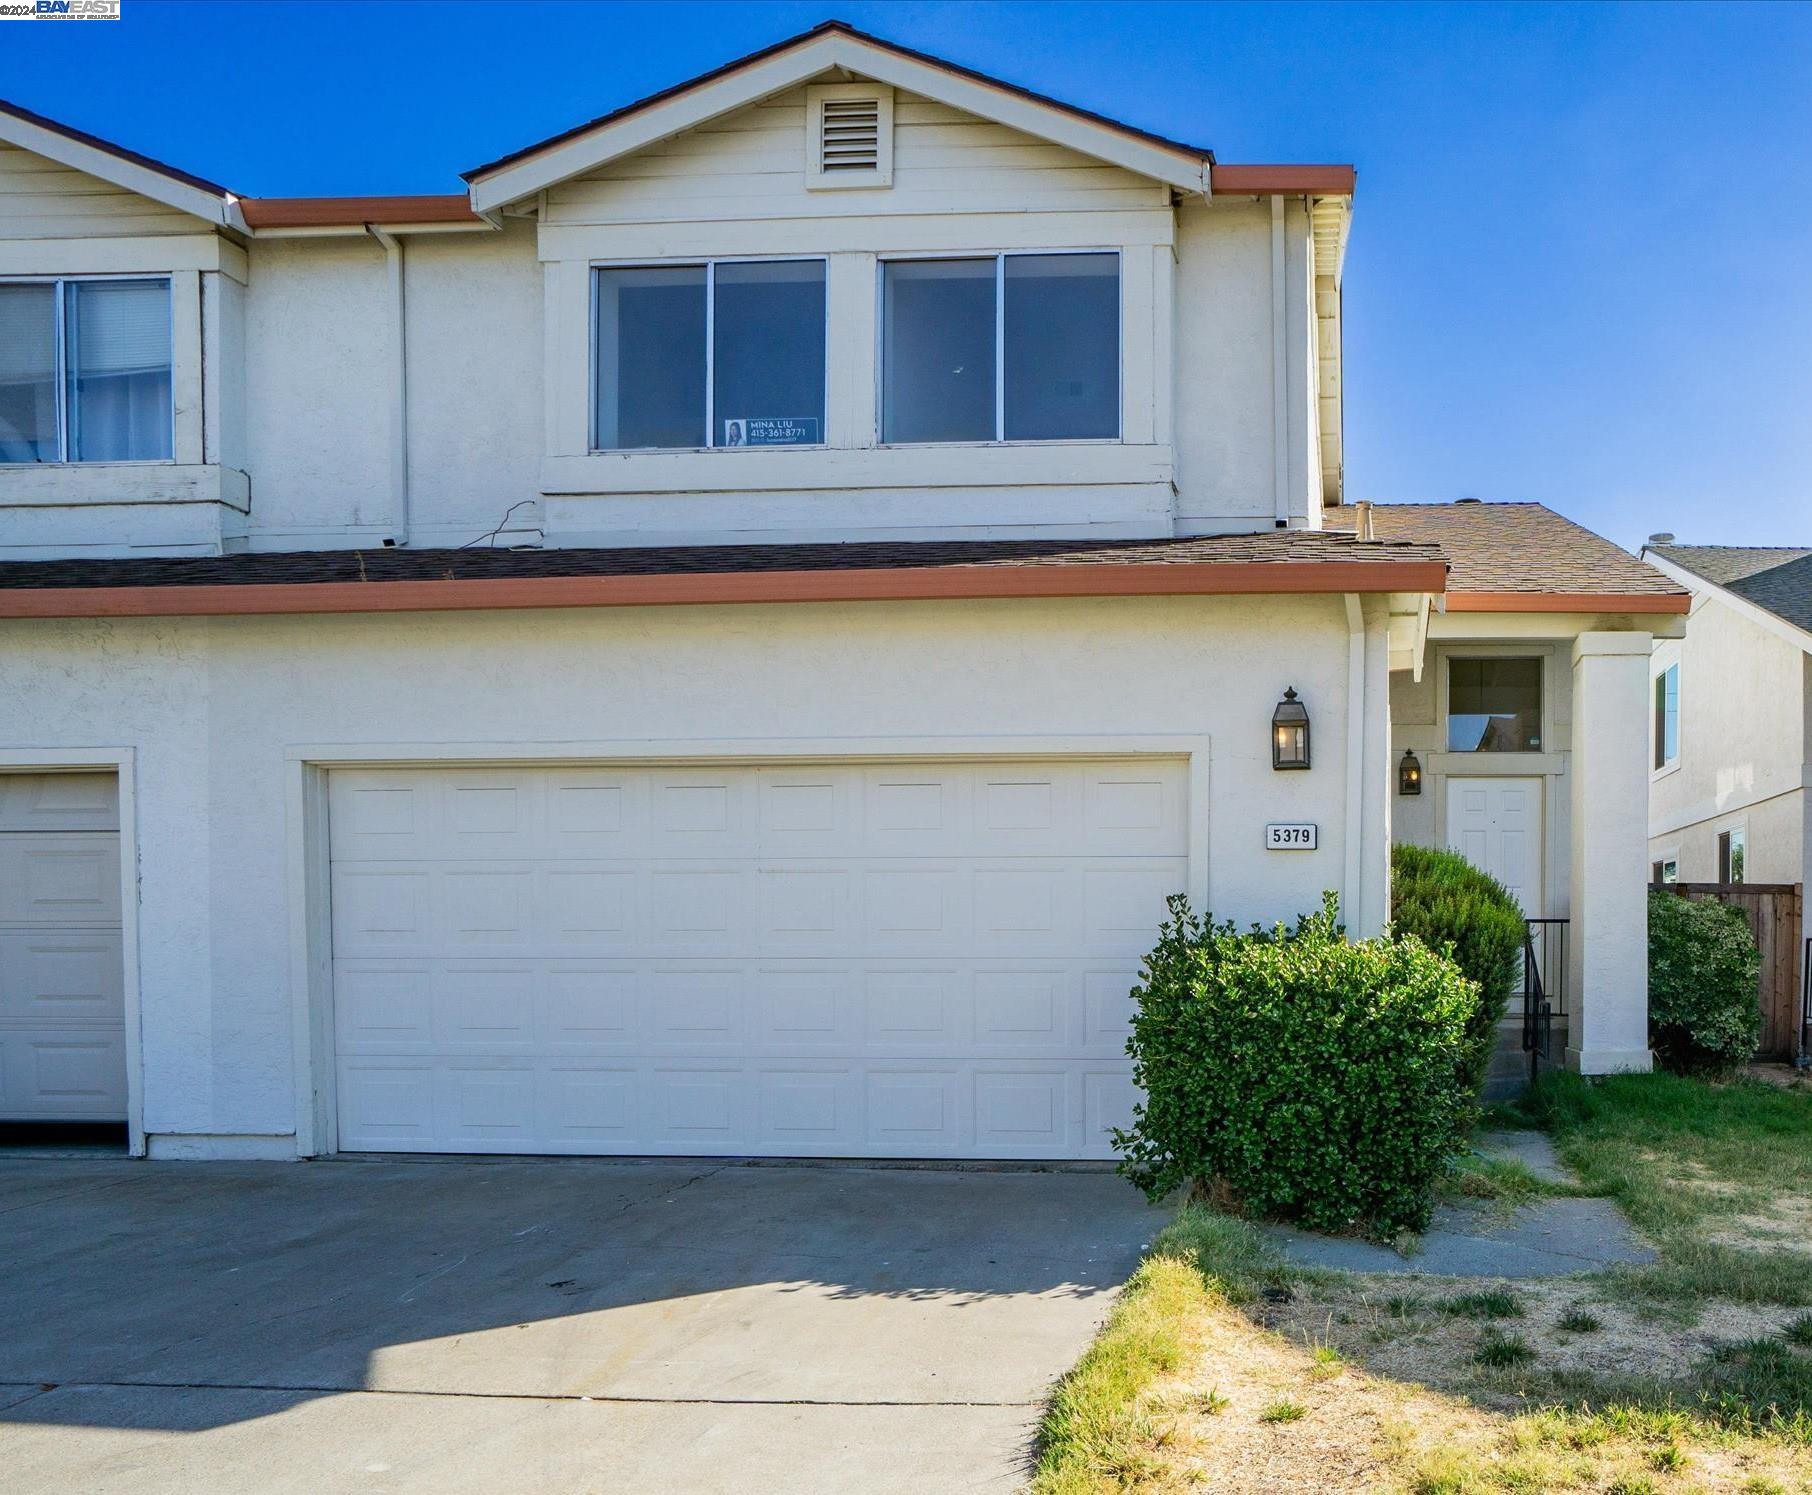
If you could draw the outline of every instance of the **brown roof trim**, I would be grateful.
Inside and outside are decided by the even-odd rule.
[[[1684,592],[1612,593],[1557,593],[1454,591],[1445,594],[1445,607],[1448,612],[1563,613],[1577,612],[1639,614],[1686,614],[1690,608],[1690,595]]]
[[[345,197],[242,198],[240,206],[247,226],[254,230],[269,228],[358,226],[366,224],[486,224],[486,220],[473,212],[467,194]]]
[[[1299,194],[1349,196],[1355,194],[1356,168],[1349,164],[1256,165],[1252,164],[1214,164],[1211,169],[1211,192],[1218,194],[1293,195]]]
[[[323,613],[932,599],[1440,592],[1445,584],[1445,563],[1427,560],[1396,562],[1097,563],[1072,566],[963,565],[930,569],[905,568],[408,581],[26,588],[0,588],[0,617],[30,618]]]
[[[156,172],[223,199],[233,195],[228,188],[97,136],[64,124],[8,101],[0,100],[0,112],[68,139]]]
[[[1191,160],[1213,162],[1213,153],[1208,148],[1186,144],[1059,100],[937,56],[911,49],[833,19],[736,59],[462,173],[462,178],[470,182],[596,129],[628,117],[827,34],[841,34],[908,59],[955,74],[1187,156]]]

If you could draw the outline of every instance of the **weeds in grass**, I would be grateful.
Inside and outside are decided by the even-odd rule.
[[[1211,1389],[1197,1399],[1196,1410],[1205,1415],[1217,1415],[1226,1409],[1229,1404],[1229,1399],[1217,1390]]]
[[[1438,1304],[1441,1311],[1451,1316],[1479,1319],[1520,1318],[1524,1312],[1522,1302],[1513,1291],[1502,1288],[1493,1288],[1462,1294],[1446,1299]]]
[[[1673,1473],[1684,1469],[1689,1461],[1684,1451],[1676,1443],[1670,1443],[1652,1452],[1651,1459],[1656,1469],[1662,1472]]]
[[[1788,1342],[1802,1348],[1812,1348],[1812,1313],[1803,1313],[1783,1327],[1782,1335]]]
[[[1187,1326],[1217,1304],[1250,1302],[1264,1286],[1288,1284],[1291,1273],[1252,1225],[1190,1205],[1154,1241],[1146,1258],[1126,1284],[1103,1331],[1055,1391],[1039,1429],[1039,1461],[1032,1488],[1041,1495],[1070,1495],[1099,1488],[1104,1481],[1122,1484],[1146,1477],[1156,1466],[1153,1453],[1164,1433],[1146,1394],[1159,1377],[1178,1368],[1185,1352]]]
[[[1596,1333],[1602,1328],[1600,1320],[1590,1312],[1576,1305],[1568,1310],[1557,1322],[1557,1328],[1561,1331],[1569,1333]]]
[[[1417,1316],[1426,1306],[1425,1298],[1417,1294],[1399,1294],[1388,1297],[1384,1304],[1385,1311],[1391,1318],[1402,1319]]]
[[[1287,1399],[1278,1399],[1268,1404],[1259,1414],[1259,1421],[1269,1423],[1288,1423],[1298,1421],[1306,1415],[1306,1408],[1300,1403]]]
[[[1476,1363],[1493,1368],[1513,1368],[1529,1364],[1535,1359],[1535,1352],[1520,1334],[1506,1335],[1494,1328],[1487,1328],[1481,1335],[1474,1357]]]

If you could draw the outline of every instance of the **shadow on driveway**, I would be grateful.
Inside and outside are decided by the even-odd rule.
[[[337,1161],[309,1164],[10,1162],[0,1166],[0,1211],[8,1264],[0,1288],[0,1442],[31,1424],[192,1431],[295,1410],[310,1399],[360,1392],[484,1399],[620,1403],[616,1416],[634,1421],[634,1404],[767,1406],[782,1422],[808,1404],[843,1407],[871,1423],[897,1408],[998,1407],[1023,1429],[1052,1381],[1077,1358],[1161,1217],[1121,1180],[1104,1172],[971,1172],[840,1167],[584,1162]]]

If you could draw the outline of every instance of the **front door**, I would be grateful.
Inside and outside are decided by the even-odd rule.
[[[1453,778],[1447,779],[1447,844],[1503,884],[1519,901],[1526,917],[1541,916],[1543,859],[1543,780],[1537,777]]]

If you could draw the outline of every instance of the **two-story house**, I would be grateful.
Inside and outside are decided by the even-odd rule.
[[[1684,636],[1657,646],[1652,665],[1649,855],[1653,882],[1805,884],[1812,850],[1812,815],[1808,815],[1808,787],[1812,785],[1812,548],[1678,545],[1671,535],[1655,535],[1643,556],[1692,595]],[[1788,1054],[1797,1048],[1798,1035],[1771,1030],[1766,1037]],[[1800,951],[1810,929],[1802,927],[1794,944]]]
[[[1131,1108],[1127,994],[1172,892],[1236,920],[1291,918],[1334,889],[1357,933],[1385,925],[1391,834],[1454,841],[1516,886],[1533,916],[1568,919],[1568,1058],[1584,1072],[1647,1067],[1643,895],[1649,653],[1687,604],[1680,588],[1539,506],[1342,507],[1341,277],[1355,181],[1349,166],[1243,166],[831,23],[469,172],[454,197],[255,200],[15,108],[0,115],[0,1118],[124,1118],[134,1151],[173,1156],[309,1156],[341,1150],[1048,1158],[1101,1157]]]

